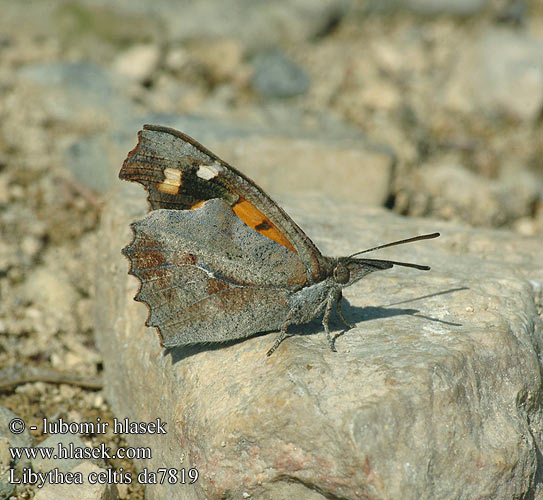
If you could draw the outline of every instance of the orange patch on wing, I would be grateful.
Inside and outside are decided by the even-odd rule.
[[[196,209],[204,205],[204,203],[208,200],[200,200],[191,205],[190,208],[191,210]]]
[[[259,233],[267,237],[285,247],[295,253],[297,253],[290,242],[265,215],[261,212],[252,204],[243,198],[239,198],[241,199],[232,206],[233,210],[240,219],[250,227]]]
[[[157,184],[157,189],[163,193],[172,194],[179,194],[179,188],[182,184],[182,171],[178,169],[168,168],[164,168],[164,180]]]

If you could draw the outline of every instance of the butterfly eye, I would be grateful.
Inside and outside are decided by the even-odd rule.
[[[350,273],[348,268],[345,266],[341,264],[340,264],[334,268],[333,274],[335,281],[340,284],[345,284],[349,281],[350,277]]]

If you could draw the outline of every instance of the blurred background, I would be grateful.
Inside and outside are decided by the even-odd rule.
[[[103,197],[116,186],[118,170],[126,154],[136,143],[136,133],[144,123],[167,125],[185,132],[257,181],[274,198],[315,194],[329,201],[348,200],[362,206],[384,207],[401,215],[445,219],[476,228],[499,228],[521,236],[543,236],[543,2],[536,0],[183,0],[79,0],[27,0],[16,2],[1,0],[0,27],[0,368],[19,366],[51,367],[90,378],[100,373],[101,362],[92,337],[94,246]],[[78,421],[107,416],[109,409],[100,393],[73,386],[38,382],[1,390],[0,403],[31,423],[46,415]],[[143,498],[135,484],[120,491],[127,498]],[[18,488],[19,498],[32,498],[33,488]]]

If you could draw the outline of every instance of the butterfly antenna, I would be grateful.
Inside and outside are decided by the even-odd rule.
[[[396,265],[406,267],[414,268],[420,270],[427,271],[431,269],[429,266],[403,262],[386,260],[372,259],[359,259],[358,262],[363,262],[371,266],[375,264],[377,268],[383,268],[378,266],[381,264],[391,264],[386,268],[392,267],[392,265]]]
[[[436,238],[440,236],[439,232],[434,233],[421,235],[410,238],[397,241],[382,245],[378,246],[372,248],[357,252],[349,256],[348,259],[358,255],[385,248],[413,242],[423,240]],[[402,265],[401,263],[395,261],[395,264]],[[413,267],[417,267],[414,264]]]

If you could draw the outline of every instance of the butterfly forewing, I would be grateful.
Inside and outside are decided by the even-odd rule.
[[[130,152],[121,169],[120,178],[141,183],[149,192],[149,201],[153,210],[164,208],[180,210],[193,209],[201,206],[204,201],[214,198],[219,198],[227,202],[239,218],[254,230],[299,255],[305,267],[308,282],[313,283],[323,278],[327,271],[326,260],[308,237],[277,204],[252,181],[212,153],[193,139],[175,130],[160,126],[146,125],[139,135],[139,141],[135,149]]]

